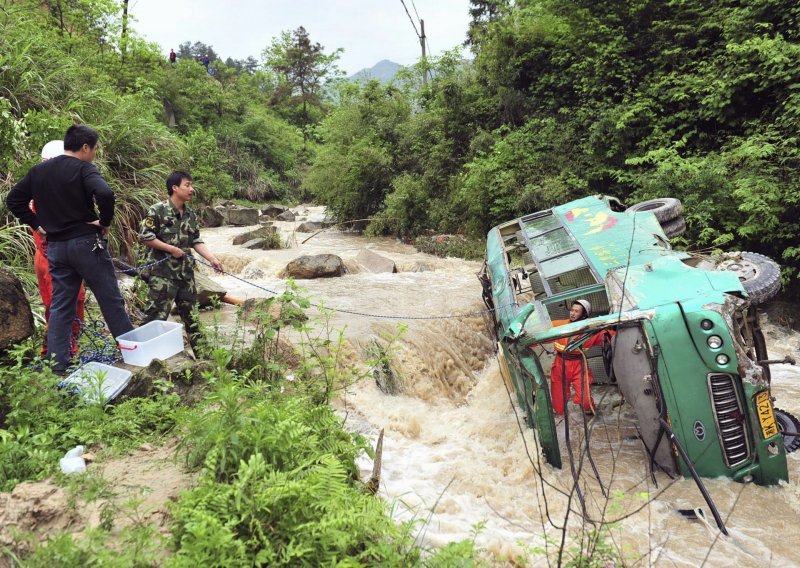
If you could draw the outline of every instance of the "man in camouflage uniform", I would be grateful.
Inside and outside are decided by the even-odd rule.
[[[194,191],[192,178],[187,172],[177,171],[168,176],[166,183],[169,198],[150,207],[144,220],[139,238],[150,250],[150,262],[168,258],[170,259],[147,269],[144,278],[148,281],[149,289],[148,295],[149,299],[142,324],[155,320],[167,320],[174,301],[177,305],[180,316],[186,328],[192,348],[196,354],[203,338],[199,324],[193,314],[193,309],[197,301],[197,291],[194,279],[194,259],[190,249],[194,249],[219,272],[224,268],[200,238],[199,226],[195,212],[186,206]]]

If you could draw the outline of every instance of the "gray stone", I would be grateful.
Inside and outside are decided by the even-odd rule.
[[[312,233],[333,226],[333,223],[325,222],[311,221],[307,221],[296,227],[298,232]]]
[[[0,323],[0,349],[4,349],[31,336],[34,331],[34,324],[32,312],[20,281],[14,274],[4,269],[0,269]]]
[[[198,211],[198,215],[203,227],[209,228],[214,227],[218,227],[225,224],[225,216],[223,212],[219,210],[219,208],[204,207]]]
[[[213,208],[222,215],[223,223],[221,224],[228,224],[228,208],[224,206],[220,205],[217,206]]]
[[[365,271],[373,273],[396,273],[397,269],[394,261],[388,258],[382,256],[368,249],[361,249],[355,258]]]
[[[273,226],[262,226],[257,229],[245,232],[236,236],[232,241],[232,245],[240,245],[252,240],[260,238],[264,239],[277,232],[277,228]]]
[[[278,215],[276,219],[282,221],[295,221],[296,219],[296,215],[291,211],[288,210]]]
[[[206,307],[212,305],[212,297],[221,300],[228,292],[198,268],[194,273],[195,281],[197,289],[198,303],[201,307]]]
[[[278,204],[273,204],[268,206],[261,210],[262,215],[266,216],[271,219],[275,219],[281,214],[288,210],[288,207]]]
[[[259,222],[259,210],[250,208],[229,208],[227,214],[228,223],[231,225],[242,226],[257,225]]]
[[[132,372],[131,380],[116,400],[116,404],[128,398],[151,396],[157,388],[162,388],[165,383],[169,385],[168,392],[173,392],[178,394],[182,402],[186,404],[194,404],[200,401],[207,390],[207,380],[202,376],[212,367],[208,361],[197,360],[183,352],[175,355],[164,361],[155,358],[146,368],[127,365],[120,363],[116,365]]]
[[[329,254],[323,254],[319,255],[306,255],[299,257],[288,264],[285,271],[287,276],[298,279],[309,279],[342,276],[345,272],[345,268],[341,258],[335,255]]]
[[[242,247],[246,249],[263,249],[267,248],[267,243],[266,239],[262,238],[255,238],[243,243],[242,242]]]

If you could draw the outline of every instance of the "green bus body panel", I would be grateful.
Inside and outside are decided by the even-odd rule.
[[[707,477],[730,476],[731,472],[726,468],[718,435],[714,435],[716,424],[707,381],[708,373],[713,370],[707,368],[687,333],[680,310],[676,303],[659,309],[652,323],[645,324],[651,338],[659,348],[658,368],[659,380],[673,430],[700,474]],[[694,427],[698,422],[704,426],[706,434],[702,440],[695,436]],[[682,473],[686,476],[690,475],[689,469],[681,458],[680,463]]]
[[[665,235],[652,212],[631,214],[612,211],[601,197],[587,197],[495,227],[488,233],[486,254],[499,337],[509,366],[518,402],[525,412],[528,424],[536,430],[546,460],[556,468],[562,465],[547,377],[529,345],[608,328],[622,321],[638,322],[656,356],[659,383],[673,431],[700,475],[708,477],[725,476],[740,480],[750,475],[760,484],[774,484],[788,477],[786,455],[780,433],[764,440],[754,397],[769,386],[760,373],[748,371],[740,380],[739,356],[732,340],[731,308],[725,304],[747,295],[736,274],[724,271],[713,272],[687,266],[688,254],[669,249]],[[507,344],[502,341],[521,309],[511,284],[502,229],[507,239],[514,235],[527,236],[544,279],[583,265],[574,251],[582,252],[597,283],[579,289],[581,294],[600,293],[616,294],[615,303],[625,306],[624,310],[553,328],[546,307],[577,296],[575,288],[535,301],[534,310],[524,323],[523,333]],[[709,374],[730,374],[742,404],[750,451],[748,460],[731,468],[727,465],[718,430],[709,383]],[[717,349],[709,348],[707,340],[713,333],[723,338],[723,345]],[[691,475],[687,464],[678,457],[679,468],[685,476]],[[729,358],[727,365],[719,365],[715,358],[723,352]],[[707,331],[699,325],[705,319],[714,323]]]
[[[533,424],[535,423],[543,453],[547,462],[553,466],[560,469],[562,464],[557,434],[555,428],[555,417],[553,412],[549,385],[537,360],[527,354],[519,359],[533,380],[532,385],[536,396],[534,410]]]

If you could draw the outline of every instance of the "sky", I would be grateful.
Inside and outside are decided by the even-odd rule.
[[[260,60],[262,52],[282,31],[305,27],[312,41],[323,45],[326,54],[340,47],[345,49],[338,66],[349,76],[386,58],[402,65],[413,64],[421,54],[420,42],[401,0],[226,0],[130,0],[129,13],[136,18],[133,28],[143,37],[160,45],[165,55],[182,43],[200,41],[211,46],[223,58],[243,59],[251,55]],[[429,53],[434,55],[464,43],[469,20],[469,0],[403,0],[418,30],[418,18],[424,21]]]

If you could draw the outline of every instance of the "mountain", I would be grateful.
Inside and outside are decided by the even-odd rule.
[[[370,68],[363,69],[348,77],[350,80],[359,81],[366,81],[373,78],[385,83],[391,82],[398,70],[402,67],[400,64],[387,60],[382,60]]]

